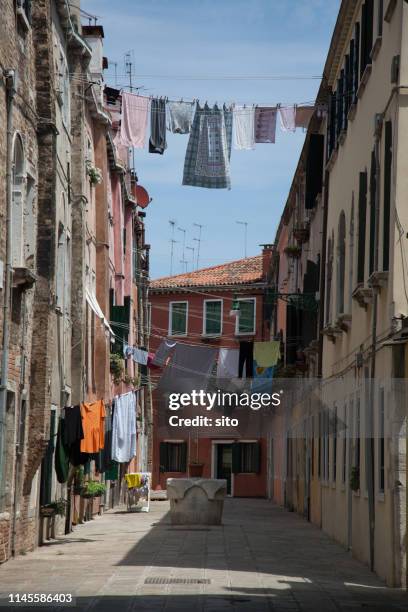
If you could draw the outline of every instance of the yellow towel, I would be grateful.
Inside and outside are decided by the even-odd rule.
[[[254,342],[254,349],[253,356],[257,366],[266,368],[274,366],[277,364],[280,354],[280,341],[268,341],[266,342]]]
[[[141,484],[141,475],[138,473],[130,473],[125,475],[125,478],[128,488],[139,488]]]

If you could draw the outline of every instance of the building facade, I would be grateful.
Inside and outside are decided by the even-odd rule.
[[[150,283],[149,296],[151,311],[151,351],[155,352],[164,338],[171,342],[186,344],[199,349],[203,347],[238,349],[244,344],[253,346],[253,342],[269,338],[269,329],[265,325],[265,298],[266,276],[272,254],[271,246],[266,246],[261,255],[193,272],[155,280]],[[164,434],[160,424],[160,415],[163,410],[160,389],[161,372],[153,376],[154,386],[160,385],[153,393],[154,416],[153,465],[153,486],[165,489],[167,477],[186,477],[197,463],[201,466],[204,477],[227,478],[229,495],[266,497],[267,449],[266,439],[259,430],[254,434],[246,435],[242,427],[219,427],[213,429],[210,435],[203,433],[194,435],[194,428],[185,429],[174,435]],[[239,462],[236,455],[239,443],[241,452],[248,460]],[[175,371],[174,376],[183,376],[187,372]],[[232,309],[239,303],[239,315]]]

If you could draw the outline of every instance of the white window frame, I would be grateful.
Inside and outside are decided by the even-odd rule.
[[[257,298],[252,296],[247,296],[249,297],[243,297],[239,298],[238,299],[233,301],[250,301],[250,300],[254,302],[254,308],[253,327],[253,331],[251,332],[240,332],[239,329],[239,324],[240,314],[237,315],[235,325],[235,335],[238,336],[245,336],[256,335],[256,320]]]
[[[189,302],[186,300],[181,300],[177,301],[169,301],[169,313],[168,332],[169,336],[174,337],[184,337],[188,335],[188,328],[189,306]],[[172,330],[172,319],[173,305],[176,304],[187,304],[186,313],[186,318],[185,333],[180,334],[180,333],[175,334]]]
[[[223,330],[223,298],[218,299],[216,298],[214,299],[205,299],[203,302],[203,321],[202,332],[203,336],[210,337],[221,337]],[[207,304],[209,302],[221,302],[220,325],[220,333],[208,333],[206,329]]]

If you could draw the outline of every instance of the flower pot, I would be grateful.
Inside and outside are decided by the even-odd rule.
[[[195,477],[199,478],[202,477],[204,465],[203,463],[192,463],[188,465],[189,469],[189,473],[190,477],[195,478]]]

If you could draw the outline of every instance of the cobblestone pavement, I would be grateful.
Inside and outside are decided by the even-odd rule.
[[[265,500],[231,499],[226,501],[223,527],[171,527],[168,520],[168,502],[152,502],[151,513],[129,514],[122,509],[110,511],[103,516],[76,528],[74,532],[28,554],[12,560],[0,567],[0,596],[3,605],[10,609],[8,593],[72,593],[76,603],[70,610],[121,611],[130,610],[152,612],[162,610],[180,612],[184,610],[204,611],[248,610],[259,612],[270,610],[283,612],[308,611],[366,611],[387,612],[408,610],[407,594],[399,590],[386,588],[378,578],[319,530],[295,514],[289,513]],[[17,609],[23,606],[15,604],[12,608]]]

